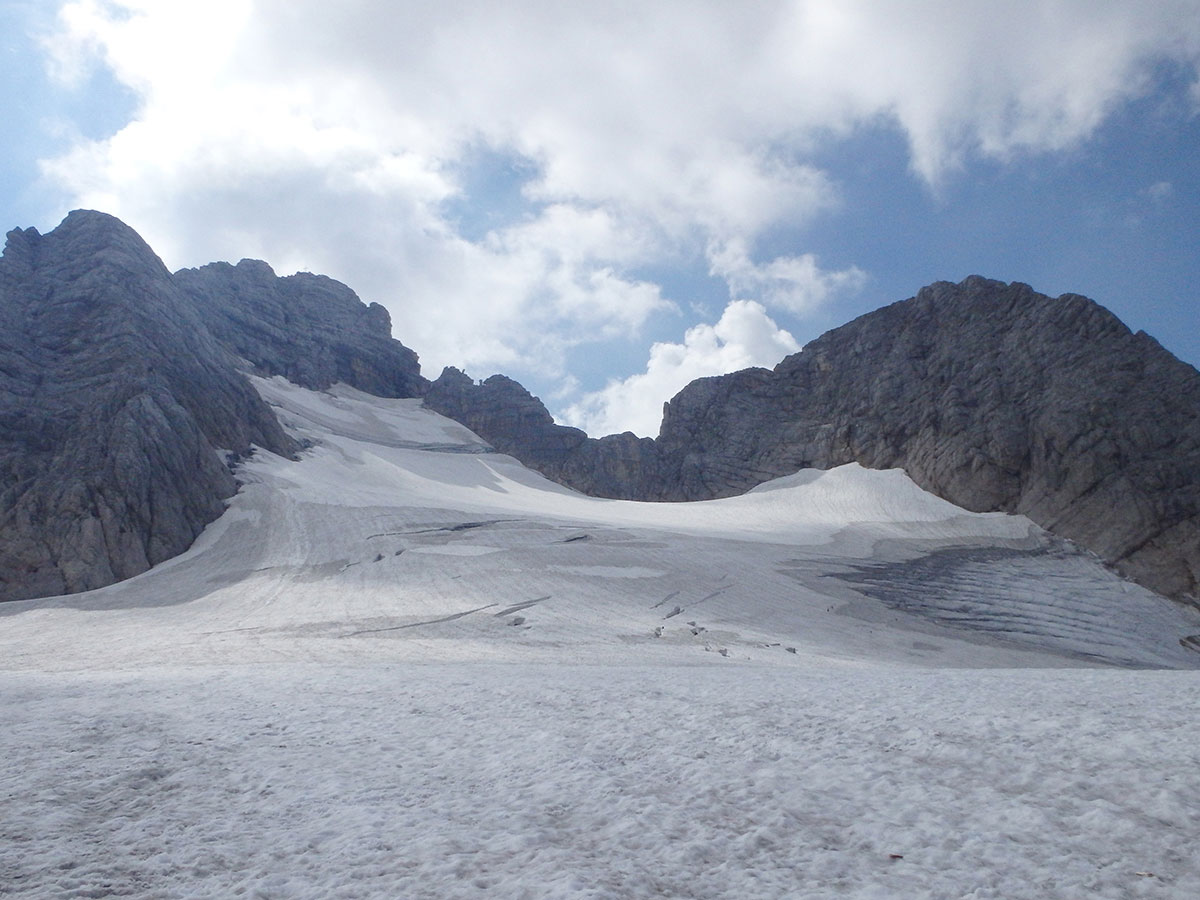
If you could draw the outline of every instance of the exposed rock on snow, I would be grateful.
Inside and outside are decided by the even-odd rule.
[[[132,229],[102,213],[76,211],[45,237],[33,229],[11,231],[0,266],[0,600],[87,590],[127,578],[186,550],[205,525],[220,515],[237,484],[216,449],[245,455],[253,443],[287,454],[293,446],[270,411],[203,326],[196,311],[151,250]]]
[[[382,306],[365,306],[345,285],[317,275],[276,276],[265,263],[216,264],[171,275],[139,236],[116,218],[97,212],[76,211],[45,237],[33,229],[11,231],[0,267],[0,601],[82,591],[125,579],[186,550],[205,525],[220,515],[237,487],[230,465],[257,445],[287,456],[296,448],[270,410],[238,370],[246,364],[319,390],[341,381],[382,396],[413,397],[425,389],[415,354],[390,337],[390,320]]]
[[[692,382],[667,405],[658,441],[626,435],[593,440],[553,424],[543,406],[514,383],[474,385],[458,372],[443,373],[430,391],[430,404],[557,481],[600,496],[669,500],[693,500],[736,495],[763,481],[807,467],[828,468],[854,461],[872,468],[902,467],[919,485],[969,510],[1017,512],[1096,553],[1119,571],[1168,596],[1198,600],[1200,589],[1200,375],[1143,333],[1134,334],[1107,310],[1078,294],[1049,299],[1028,287],[972,277],[959,284],[936,283],[913,298],[870,313],[815,340],[772,370],[754,369]]]
[[[541,401],[512,379],[497,374],[478,384],[458,369],[448,366],[426,392],[425,406],[464,424],[502,452],[510,454],[548,477],[590,495],[621,499],[646,499],[649,485],[656,484],[658,452],[653,440],[626,433],[592,440],[580,429],[557,425]]]

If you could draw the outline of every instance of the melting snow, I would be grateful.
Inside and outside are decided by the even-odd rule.
[[[261,378],[255,383],[295,434],[314,443],[299,463],[259,454],[243,468],[244,488],[189,552],[127,582],[87,594],[0,605],[0,894],[24,897],[882,897],[1200,897],[1197,672],[1200,655],[1179,643],[1200,630],[1198,617],[1124,581],[1020,517],[969,514],[919,490],[901,472],[803,471],[734,499],[682,505],[593,500],[550,483],[414,401],[384,401],[340,386],[322,395]]]

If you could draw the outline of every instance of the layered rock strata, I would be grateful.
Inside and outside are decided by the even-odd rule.
[[[214,337],[262,374],[280,375],[303,387],[321,391],[340,381],[377,396],[399,398],[420,396],[426,385],[415,353],[392,338],[389,313],[378,303],[364,304],[349,287],[328,277],[306,273],[278,277],[266,262],[244,259],[235,266],[221,262],[175,273],[175,281],[192,299]]]
[[[971,277],[960,284],[940,283],[825,334],[771,370],[755,369],[694,381],[666,405],[659,437],[654,442],[629,435],[593,440],[553,424],[541,403],[514,385],[472,384],[459,373],[448,371],[431,386],[428,402],[550,477],[590,494],[653,500],[693,500],[729,496],[802,467],[828,468],[853,461],[872,468],[902,467],[919,485],[968,510],[1021,513],[1056,534],[1076,541],[1128,576],[1168,596],[1195,601],[1200,594],[1200,375],[1143,333],[1134,334],[1107,310],[1078,294],[1049,298],[1026,286]]]
[[[77,211],[46,236],[32,229],[10,231],[0,266],[0,600],[79,592],[127,578],[186,550],[205,525],[220,515],[237,487],[234,465],[256,446],[289,456],[297,449],[240,370],[247,365],[319,389],[340,380],[384,396],[417,396],[424,388],[415,354],[390,338],[390,321],[381,306],[365,306],[344,285],[315,275],[276,278],[265,263],[218,264],[172,276],[140,237],[117,219],[97,212]]]

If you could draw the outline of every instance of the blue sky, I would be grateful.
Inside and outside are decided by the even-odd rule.
[[[390,2],[75,0],[57,3],[7,0],[0,7],[4,90],[0,203],[8,225],[50,229],[73,207],[103,208],[136,227],[172,269],[220,259],[264,258],[282,274],[303,269],[329,274],[392,311],[395,336],[419,352],[429,378],[451,363],[480,378],[504,371],[541,396],[558,418],[598,434],[627,428],[653,435],[662,403],[691,378],[776,361],[825,330],[937,281],[977,274],[1092,297],[1193,365],[1200,364],[1200,87],[1200,0],[973,0],[596,3],[579,10],[545,2]]]

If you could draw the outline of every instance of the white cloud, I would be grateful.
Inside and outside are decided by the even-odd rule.
[[[1175,190],[1173,184],[1169,181],[1162,180],[1151,184],[1144,192],[1147,197],[1152,201],[1156,203],[1164,203],[1170,199],[1174,194]]]
[[[746,248],[780,224],[806,223],[839,202],[837,186],[807,159],[812,148],[863,123],[895,122],[909,138],[913,169],[933,184],[975,154],[996,158],[1061,149],[1086,138],[1115,105],[1143,90],[1152,64],[1166,57],[1194,67],[1200,55],[1200,23],[1193,0],[914,0],[904,5],[854,0],[731,3],[713,0],[564,4],[551,2],[234,0],[194,4],[157,0],[72,0],[61,7],[61,32],[46,44],[54,67],[66,83],[102,63],[139,98],[135,119],[119,133],[44,163],[45,177],[71,195],[70,205],[104,208],[135,226],[172,266],[261,255],[281,271],[302,267],[330,274],[391,309],[397,336],[419,351],[433,375],[442,364],[557,371],[566,349],[594,339],[633,334],[666,304],[657,287],[631,274],[662,259],[704,256],[737,296],[798,313],[810,312],[836,292],[857,290],[864,275],[854,267],[825,272],[810,253],[754,262]],[[525,215],[472,242],[446,215],[446,202],[461,195],[458,167],[480,145],[529,160]]]
[[[822,96],[805,110],[834,126],[877,114],[894,118],[909,136],[914,171],[934,184],[974,153],[1005,160],[1017,153],[1061,150],[1087,137],[1117,104],[1144,91],[1154,63],[1170,57],[1194,68],[1200,58],[1200,22],[1194,0],[1149,0],[1135,4],[1120,0],[928,0],[903,3],[881,3],[870,0],[811,0],[792,4],[775,36],[794,82],[813,88],[824,85]]]
[[[587,394],[560,414],[562,420],[595,436],[631,431],[641,436],[656,436],[661,422],[663,404],[694,379],[731,372],[754,366],[772,367],[785,356],[798,350],[799,346],[791,334],[777,326],[760,303],[738,299],[728,304],[716,325],[700,324],[686,330],[683,343],[653,343],[646,371],[621,380],[612,380],[601,390]]]
[[[853,293],[862,288],[867,279],[866,273],[854,266],[838,271],[821,270],[814,254],[778,257],[764,264],[755,264],[749,257],[744,240],[734,239],[721,244],[714,244],[709,246],[710,274],[725,279],[732,295],[741,299],[756,298],[766,305],[800,315],[811,312],[824,304],[830,297],[839,292]]]

